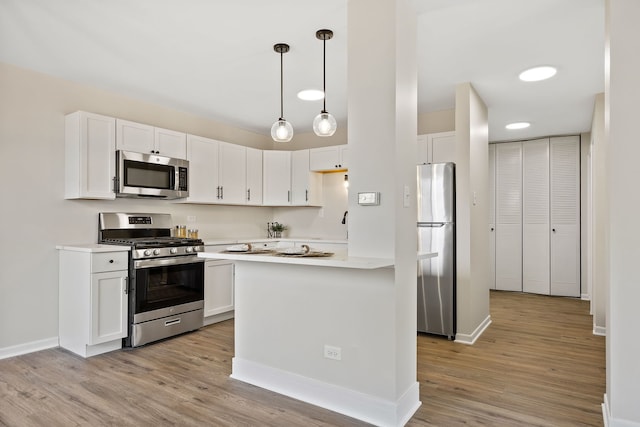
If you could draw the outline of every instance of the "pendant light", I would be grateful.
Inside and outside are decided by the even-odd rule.
[[[284,119],[283,114],[283,54],[288,52],[290,48],[288,44],[280,43],[274,45],[274,51],[280,54],[280,118],[272,125],[271,132],[272,139],[276,142],[289,142],[293,136],[293,128],[291,124]]]
[[[323,110],[315,118],[313,122],[313,129],[316,135],[323,137],[332,136],[335,132],[337,128],[337,124],[335,118],[331,114],[326,111],[326,40],[330,40],[333,36],[333,31],[326,29],[321,29],[316,32],[316,38],[323,41],[323,90],[325,95],[323,101]]]

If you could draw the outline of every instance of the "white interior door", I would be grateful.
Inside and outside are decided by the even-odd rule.
[[[533,293],[549,295],[550,289],[549,208],[549,138],[539,139],[540,140],[528,141],[523,145],[523,291]]]
[[[518,142],[496,144],[496,273],[496,290],[522,291],[522,144]]]
[[[495,144],[490,144],[488,148],[489,150],[488,157],[489,161],[489,165],[488,169],[489,173],[489,229],[490,233],[489,246],[489,269],[490,273],[489,288],[492,289],[496,289],[496,271],[495,267],[496,263],[496,249],[495,216],[496,190],[496,153]]]
[[[511,142],[496,145],[496,289],[507,291],[522,291],[522,144],[518,142]]]
[[[578,136],[550,138],[550,162],[551,242],[550,246],[551,256],[551,295],[580,297],[580,193],[579,140]]]

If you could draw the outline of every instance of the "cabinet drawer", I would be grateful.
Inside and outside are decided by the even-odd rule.
[[[128,252],[109,252],[92,254],[91,259],[91,272],[93,273],[123,270],[128,270]]]

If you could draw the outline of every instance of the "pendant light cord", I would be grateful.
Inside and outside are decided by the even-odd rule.
[[[326,38],[323,38],[323,90],[324,94],[323,101],[323,112],[327,113],[326,112]]]
[[[281,50],[280,54],[281,58],[281,80],[280,78],[281,88],[280,92],[281,98],[281,103],[280,101],[281,107],[281,111],[280,118],[282,121],[283,117],[283,53]]]

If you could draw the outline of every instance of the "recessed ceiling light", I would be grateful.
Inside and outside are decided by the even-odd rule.
[[[529,122],[514,122],[516,123],[511,123],[506,125],[505,128],[510,130],[514,130],[527,128],[531,125],[530,124]]]
[[[519,74],[519,78],[523,81],[530,82],[541,81],[553,77],[557,73],[557,69],[555,67],[547,66],[540,66],[525,70]]]
[[[309,101],[313,101],[320,100],[324,98],[324,93],[322,90],[312,89],[309,89],[305,90],[299,91],[297,95],[299,99]]]

